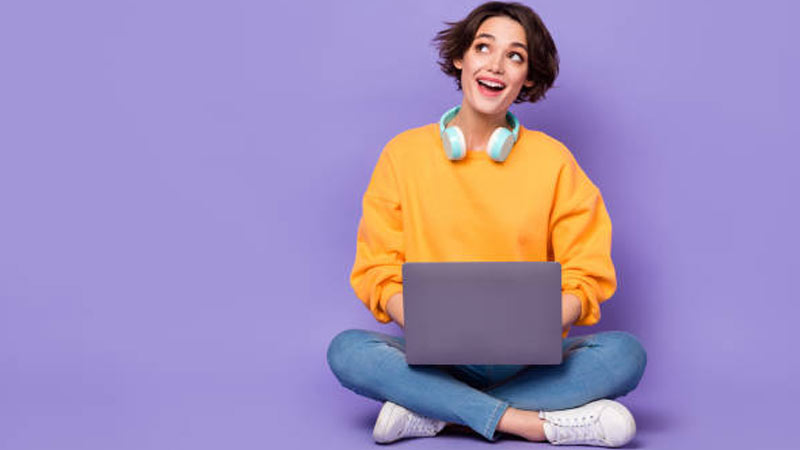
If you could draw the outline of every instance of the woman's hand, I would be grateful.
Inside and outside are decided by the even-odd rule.
[[[403,304],[403,297],[402,293],[396,293],[390,297],[387,303],[387,312],[392,319],[402,328],[404,327]]]
[[[562,331],[566,331],[572,324],[580,318],[581,310],[581,303],[579,298],[575,295],[570,293],[562,294]]]

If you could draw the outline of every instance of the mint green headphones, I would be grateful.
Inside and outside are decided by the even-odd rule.
[[[487,148],[489,156],[494,160],[498,162],[502,162],[506,159],[512,148],[518,138],[520,125],[515,116],[509,111],[507,111],[506,118],[507,122],[512,126],[513,132],[504,127],[498,127],[491,135],[488,141]],[[456,116],[462,106],[456,106],[443,114],[440,120],[440,132],[445,152],[447,156],[450,160],[458,160],[463,159],[466,155],[466,142],[463,132],[456,125],[446,129],[446,125]]]

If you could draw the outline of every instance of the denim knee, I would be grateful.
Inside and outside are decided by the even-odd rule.
[[[355,371],[358,369],[355,365],[352,357],[359,349],[363,349],[363,345],[370,337],[369,333],[365,330],[353,329],[348,329],[337,334],[331,341],[328,347],[327,354],[327,359],[329,367],[337,378],[343,385],[348,386],[352,385],[351,380]]]
[[[636,388],[644,373],[647,362],[647,355],[644,348],[636,337],[630,333],[623,331],[610,331],[596,334],[596,340],[601,346],[608,359],[608,363],[613,366],[613,370],[617,373],[621,374],[619,387],[620,395],[624,395]]]

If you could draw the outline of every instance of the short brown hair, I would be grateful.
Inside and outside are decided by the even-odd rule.
[[[444,22],[449,27],[437,33],[433,40],[439,51],[439,65],[444,73],[455,78],[459,90],[461,90],[461,70],[456,68],[452,61],[462,59],[474,40],[477,30],[486,19],[496,16],[506,16],[518,22],[525,30],[529,55],[527,79],[533,81],[534,85],[530,88],[523,86],[513,103],[529,102],[533,103],[545,97],[545,92],[551,88],[558,74],[559,59],[556,47],[549,32],[538,15],[528,6],[514,2],[510,3],[493,1],[481,5],[471,11],[465,19],[457,22]]]

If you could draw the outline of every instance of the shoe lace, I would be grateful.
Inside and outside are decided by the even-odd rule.
[[[593,414],[588,415],[574,416],[555,419],[552,424],[556,425],[557,435],[556,441],[561,442],[566,441],[575,443],[580,442],[590,443],[597,442],[602,442],[603,438],[602,431],[597,420],[597,416]]]

